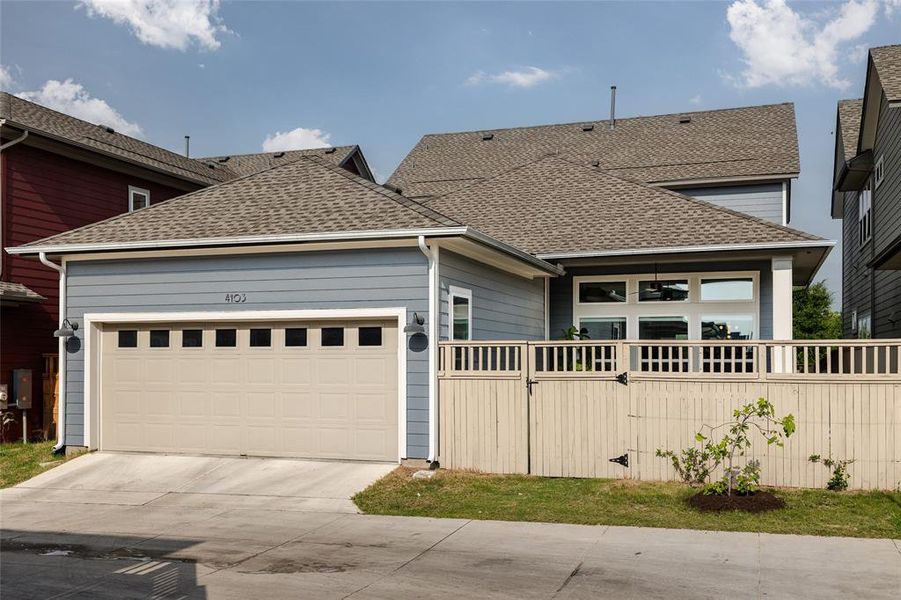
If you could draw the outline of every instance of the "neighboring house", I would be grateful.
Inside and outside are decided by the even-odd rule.
[[[65,315],[78,326],[62,362],[66,420],[62,439],[70,446],[123,450],[381,460],[436,457],[438,339],[539,340],[555,336],[574,321],[595,339],[637,337],[648,339],[783,339],[791,337],[791,290],[811,280],[833,243],[760,218],[639,181],[561,155],[526,159],[424,201],[415,201],[313,156],[201,190],[144,210],[7,250],[16,256],[44,255],[64,265]],[[783,163],[761,156],[759,168],[740,162],[741,175],[776,180],[797,172],[796,141],[790,141]],[[716,167],[691,165],[708,180]],[[729,156],[739,155],[740,144],[730,143]],[[790,124],[776,120],[774,135]]]
[[[0,155],[0,246],[16,246],[150,205],[193,191],[308,155],[319,155],[356,173],[373,179],[357,146],[241,156],[233,159],[191,159],[164,149],[4,93],[0,92],[0,120],[3,149]],[[52,334],[58,326],[59,277],[55,271],[39,262],[1,253],[0,306],[2,325],[0,329],[0,382],[11,386],[14,369],[31,369],[33,384],[33,409],[28,413],[32,428],[40,426],[43,398],[41,382],[44,368],[44,356],[58,353],[58,343]],[[21,435],[17,427],[5,430],[8,437]]]
[[[901,45],[870,49],[863,99],[839,101],[837,113],[835,160],[831,214],[833,219],[843,219],[843,282],[842,295],[843,333],[845,337],[901,338]]]

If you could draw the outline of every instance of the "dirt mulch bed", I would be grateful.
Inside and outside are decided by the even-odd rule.
[[[731,496],[719,495],[706,495],[702,492],[687,498],[688,505],[702,512],[715,512],[733,510],[756,513],[784,508],[785,504],[784,500],[767,491],[759,491],[753,494],[743,496],[735,495]]]

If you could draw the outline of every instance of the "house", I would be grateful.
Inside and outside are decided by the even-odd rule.
[[[437,407],[438,339],[543,340],[575,321],[595,338],[732,339],[791,337],[791,286],[808,283],[833,243],[752,215],[631,178],[565,156],[533,157],[427,199],[412,199],[327,161],[324,156],[308,156],[184,195],[162,204],[6,250],[14,255],[54,261],[61,271],[63,316],[79,326],[65,342],[62,381],[66,417],[60,437],[69,446],[118,450],[379,460],[434,459],[437,455]],[[769,163],[769,180],[795,174],[796,152],[788,150],[786,164]],[[744,177],[761,168],[740,165]]]
[[[842,285],[843,336],[848,337],[901,338],[901,193],[901,45],[870,49],[863,98],[839,101],[837,112],[834,175],[831,214],[834,219],[842,219],[843,258]]]
[[[108,127],[80,120],[0,91],[0,119],[2,142],[0,161],[0,214],[2,218],[0,246],[16,246],[166,200],[180,195],[315,153],[368,179],[373,179],[358,146],[194,160],[117,132]],[[3,253],[0,265],[0,311],[3,325],[0,329],[0,384],[7,384],[11,391],[13,370],[30,369],[32,373],[33,401],[28,415],[32,428],[40,426],[44,401],[41,383],[46,358],[58,352],[58,341],[51,335],[58,326],[59,277],[53,269],[38,262]],[[4,432],[11,438],[22,434],[11,427]],[[49,414],[44,429],[51,424]]]

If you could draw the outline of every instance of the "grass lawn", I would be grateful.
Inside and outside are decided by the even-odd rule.
[[[56,442],[49,441],[27,444],[18,443],[0,444],[0,488],[10,487],[35,476],[52,467],[63,463],[68,458],[53,456],[51,451]],[[41,466],[41,463],[51,463],[52,465]]]
[[[373,514],[607,525],[614,525],[882,538],[901,538],[901,492],[832,492],[824,490],[773,490],[786,501],[786,509],[756,514],[736,512],[702,513],[688,507],[684,500],[696,491],[682,484],[609,480],[486,475],[469,472],[440,471],[431,479],[412,479],[413,469],[400,467],[353,498],[362,511]]]

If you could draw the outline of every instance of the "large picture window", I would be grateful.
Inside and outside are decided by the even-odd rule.
[[[592,340],[642,339],[653,340],[699,340],[703,339],[742,340],[758,339],[760,332],[760,271],[730,271],[722,272],[667,273],[658,275],[636,274],[596,276],[577,276],[573,278],[573,323],[582,335]]]

